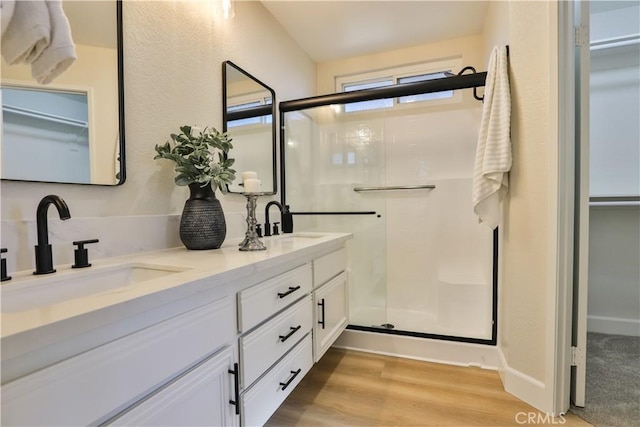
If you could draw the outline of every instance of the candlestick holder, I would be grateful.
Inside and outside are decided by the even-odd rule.
[[[247,231],[244,240],[240,243],[239,251],[255,251],[266,250],[266,247],[263,242],[259,240],[256,230],[257,218],[256,220],[255,211],[257,204],[257,198],[261,193],[243,193],[247,199],[247,216],[246,220],[247,224]]]

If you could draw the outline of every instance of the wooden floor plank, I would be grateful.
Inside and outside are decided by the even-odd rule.
[[[461,367],[332,348],[325,355],[312,369],[266,424],[270,427],[303,426],[333,427],[344,426],[512,426],[526,425],[591,426],[573,414],[552,419],[504,391],[497,372],[478,368]]]

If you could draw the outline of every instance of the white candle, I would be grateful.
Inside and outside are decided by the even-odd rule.
[[[250,178],[248,179],[244,179],[244,192],[247,193],[259,193],[261,190],[261,180],[257,179]]]
[[[243,183],[248,179],[257,179],[257,172],[253,171],[246,171],[242,172],[242,179]]]

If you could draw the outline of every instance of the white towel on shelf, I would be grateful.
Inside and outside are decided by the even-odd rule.
[[[473,182],[473,200],[474,212],[478,217],[480,222],[494,230],[500,222],[500,203],[508,189],[508,173],[511,169],[512,159],[510,133],[510,120],[511,104],[507,62],[507,46],[493,48],[489,62],[484,95],[484,102],[476,154]]]
[[[5,29],[5,17],[2,18],[3,31],[1,45],[2,51],[2,55],[8,64],[29,63],[33,62],[44,50],[49,44],[50,40],[51,28],[48,9],[44,0],[23,1],[16,1],[13,8],[13,13]]]
[[[12,18],[15,6],[15,0],[0,0],[0,17],[1,25],[0,30],[1,28],[0,34],[4,34],[7,27]]]
[[[37,59],[32,62],[32,76],[41,84],[46,84],[50,83],[73,64],[77,58],[74,44],[72,38],[69,22],[62,8],[61,0],[47,0],[46,5],[48,9],[51,26],[51,39],[50,43]]]

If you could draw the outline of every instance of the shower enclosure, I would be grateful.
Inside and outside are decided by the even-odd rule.
[[[483,86],[486,73],[448,77],[435,80],[284,102],[280,104],[282,203],[288,205],[295,216],[295,231],[351,232],[354,237],[349,246],[350,296],[350,329],[490,344],[496,344],[496,233],[479,223],[472,210],[472,182],[476,143],[482,108],[482,104],[460,89]],[[400,102],[423,94],[421,102]],[[441,97],[443,90],[452,96]]]

